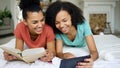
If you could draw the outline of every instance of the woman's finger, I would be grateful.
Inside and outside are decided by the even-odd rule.
[[[91,66],[76,66],[76,68],[94,68]]]

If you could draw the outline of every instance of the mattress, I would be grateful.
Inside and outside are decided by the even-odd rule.
[[[94,63],[93,68],[120,68],[120,63],[119,58],[120,60],[120,55],[117,54],[120,53],[120,38],[119,38],[114,35],[95,35],[93,36],[95,41],[96,45],[97,48],[99,53],[99,57]],[[4,61],[3,50],[0,49],[0,68],[59,68],[59,64],[60,66],[61,59],[57,57],[53,58],[52,63],[49,63],[36,60],[35,63],[29,64],[27,64],[21,61],[14,61],[10,62],[5,60]],[[88,55],[89,53],[89,51],[87,47],[88,46],[81,48],[70,47],[64,46],[63,52],[70,52],[74,54],[76,56],[81,56]],[[4,46],[13,47],[14,49],[15,45],[14,47],[15,43],[15,39],[10,40],[8,43],[1,45]],[[27,48],[26,46],[25,48]]]

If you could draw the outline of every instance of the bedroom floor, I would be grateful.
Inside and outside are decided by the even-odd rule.
[[[10,35],[0,36],[0,45],[1,45],[8,42],[15,37],[14,36],[13,34],[8,34]],[[120,38],[120,35],[116,35],[116,36]]]

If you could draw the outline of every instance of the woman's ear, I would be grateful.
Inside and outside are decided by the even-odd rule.
[[[27,27],[27,24],[26,20],[23,20],[23,22]]]

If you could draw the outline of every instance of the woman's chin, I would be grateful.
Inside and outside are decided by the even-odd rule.
[[[62,33],[67,34],[69,32],[65,31],[62,31]]]
[[[39,31],[39,33],[37,30],[36,34],[41,34],[42,32],[43,31]]]

